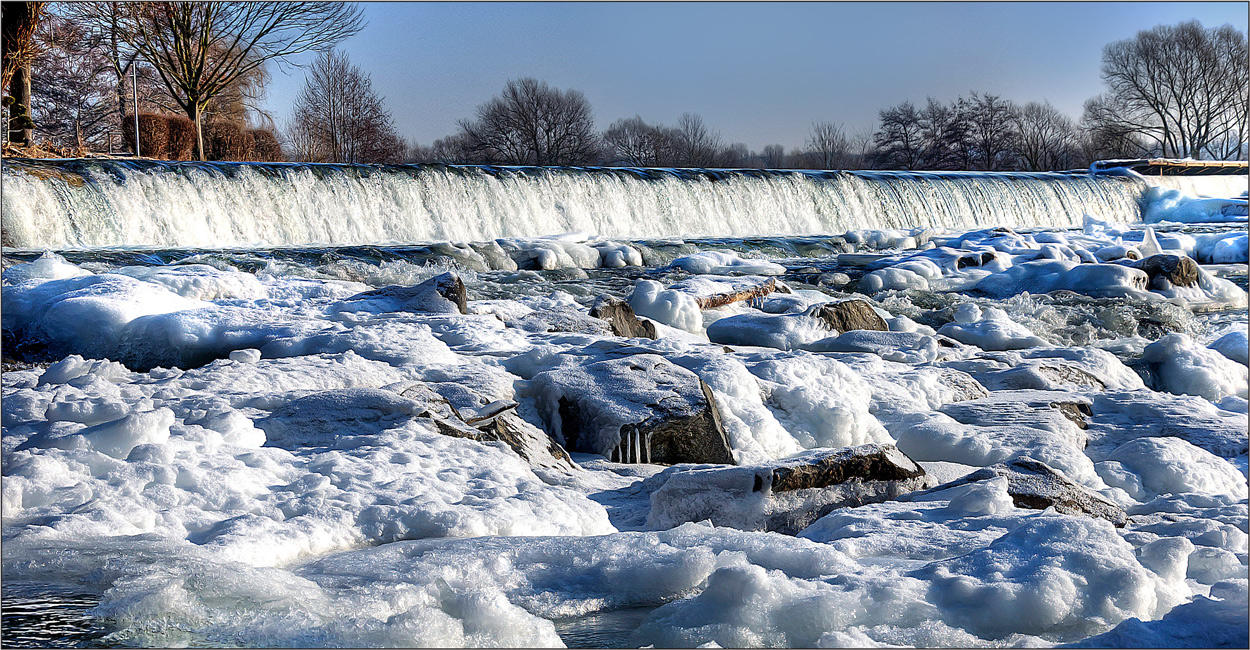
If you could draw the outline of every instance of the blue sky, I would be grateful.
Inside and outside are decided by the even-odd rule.
[[[499,92],[509,79],[532,75],[560,88],[575,88],[587,95],[601,129],[618,118],[639,114],[649,122],[673,123],[684,111],[698,113],[729,142],[744,142],[754,150],[773,143],[801,147],[813,121],[841,122],[849,129],[873,127],[878,110],[908,99],[921,104],[930,95],[946,101],[974,90],[998,94],[1018,102],[1047,100],[1076,119],[1085,100],[1103,91],[1099,73],[1102,46],[1158,24],[1197,19],[1208,27],[1228,23],[1247,31],[1245,2],[967,3],[444,3],[370,2],[362,5],[368,26],[341,46],[371,77],[404,137],[425,144],[456,131],[456,121],[473,116],[474,108]],[[304,70],[274,70],[266,106],[283,122],[302,84]]]

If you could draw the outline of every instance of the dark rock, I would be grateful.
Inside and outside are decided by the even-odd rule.
[[[898,481],[924,476],[922,468],[892,445],[868,444],[859,446],[836,449],[818,449],[772,463],[771,491],[778,492],[827,487],[852,481]]]
[[[598,297],[591,307],[590,316],[607,322],[615,335],[630,338],[642,338],[657,339],[657,334],[653,322],[639,320],[629,303],[621,299],[605,295]]]
[[[439,313],[467,313],[467,291],[460,277],[455,272],[445,272],[413,286],[393,285],[354,295],[339,303],[341,311],[354,311],[364,307],[362,303],[373,303],[377,305],[373,310],[386,311],[409,311]]]
[[[1121,528],[1127,523],[1127,514],[1122,508],[1105,500],[1083,487],[1073,482],[1045,463],[1026,456],[978,470],[964,477],[925,491],[931,493],[958,486],[1002,476],[1007,477],[1009,493],[1016,507],[1032,509],[1044,509],[1054,507],[1057,512],[1073,515],[1082,515],[1104,519]],[[904,497],[900,500],[906,500],[911,497]]]
[[[639,354],[582,365],[569,364],[536,375],[531,381],[551,430],[569,450],[599,454],[618,462],[669,464],[694,462],[703,463],[733,464],[734,460],[711,390],[698,376],[655,355]]]
[[[834,509],[886,501],[920,488],[924,479],[924,470],[892,445],[868,444],[855,447],[811,450],[789,458],[764,464],[729,468],[678,466],[646,480],[642,488],[651,490],[652,509],[648,517],[648,526],[671,527],[687,521],[711,520],[713,524],[748,530],[765,530],[794,535]]]
[[[1197,286],[1199,274],[1199,267],[1194,260],[1186,256],[1166,254],[1158,254],[1134,262],[1128,265],[1146,272],[1149,277],[1149,288],[1157,290],[1167,290],[1173,286],[1186,287]]]
[[[807,315],[821,320],[832,330],[843,332],[855,330],[868,330],[887,331],[888,327],[884,320],[876,313],[868,302],[862,300],[855,299],[832,303],[827,303],[815,305],[807,311]]]

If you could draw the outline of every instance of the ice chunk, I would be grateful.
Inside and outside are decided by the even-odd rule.
[[[1155,368],[1161,388],[1175,394],[1197,395],[1216,402],[1229,395],[1246,398],[1248,381],[1247,367],[1226,357],[1218,351],[1200,346],[1184,334],[1174,333],[1163,337],[1145,348],[1141,358]]]

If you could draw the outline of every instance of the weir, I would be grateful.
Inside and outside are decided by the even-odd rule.
[[[60,249],[128,246],[229,248],[233,247],[491,240],[500,237],[532,237],[577,232],[618,239],[706,236],[835,234],[857,229],[930,227],[964,229],[994,226],[1079,227],[1084,215],[1125,223],[1140,220],[1139,198],[1152,183],[1223,197],[1244,192],[1246,177],[1158,178],[1078,172],[1042,173],[718,170],[608,168],[550,168],[432,165],[376,165],[213,163],[74,159],[70,160],[5,160],[3,167],[3,245],[10,248]]]

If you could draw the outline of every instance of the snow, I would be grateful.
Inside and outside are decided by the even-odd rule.
[[[172,265],[138,266],[121,251],[78,266],[51,252],[5,268],[3,327],[42,364],[2,375],[4,579],[91,585],[116,645],[558,646],[563,622],[636,608],[651,612],[618,640],[634,646],[856,646],[1245,645],[1247,539],[1246,296],[1234,267],[1200,269],[1198,287],[1158,292],[1122,260],[1163,252],[1189,255],[1202,265],[1245,263],[1245,233],[1217,225],[1147,229],[1088,218],[1081,230],[859,230],[843,236],[853,253],[781,260],[812,241],[792,238],[773,248],[743,240],[722,241],[620,241],[576,235],[424,246],[450,261],[425,265],[403,260],[320,259],[301,251],[247,266],[231,255],[205,253]],[[797,455],[871,443],[893,445],[926,470],[922,491],[907,498],[837,507],[793,535],[761,530],[776,497],[752,489],[763,467]],[[708,388],[737,466],[622,464],[594,454],[573,454],[576,464],[527,460],[491,428],[503,422],[545,445],[562,441],[561,401],[592,414],[593,449],[610,455],[625,428],[702,385]],[[979,468],[1028,456],[1129,513],[1127,525],[1016,505],[1003,477],[944,487]],[[658,330],[657,340],[619,338],[600,326],[564,332],[524,326],[524,319],[589,318],[588,307],[601,293],[622,297]],[[853,298],[869,301],[891,330],[835,332],[809,314],[814,305]],[[468,314],[425,295],[365,293],[386,285],[412,286],[453,269],[468,287]],[[756,285],[782,274],[793,291],[704,310],[696,299]],[[1161,193],[1155,213],[1171,223],[1215,208]]]

